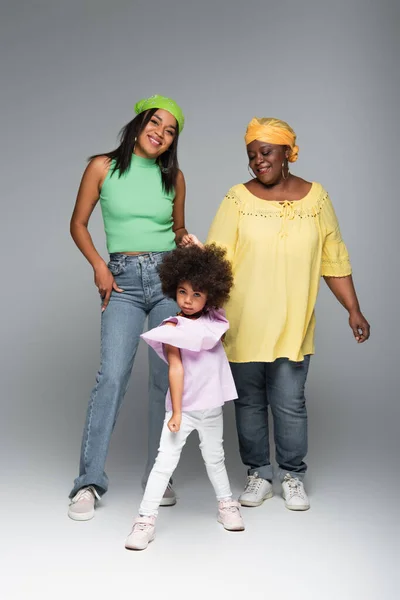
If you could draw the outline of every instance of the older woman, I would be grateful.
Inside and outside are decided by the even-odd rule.
[[[353,284],[348,253],[341,236],[337,219],[328,192],[318,183],[312,183],[290,173],[288,164],[297,160],[296,134],[287,123],[273,118],[253,119],[248,126],[245,139],[250,167],[254,175],[248,182],[232,187],[222,202],[209,232],[208,241],[225,246],[233,265],[235,285],[226,308],[230,326],[225,343],[239,397],[235,405],[241,459],[248,468],[247,484],[239,500],[243,506],[259,506],[266,499],[271,497],[273,472],[270,460],[268,421],[268,404],[273,416],[276,457],[286,508],[293,510],[307,510],[310,505],[302,482],[307,468],[304,459],[307,453],[307,416],[304,390],[311,356],[314,352],[315,306],[321,274],[333,293],[349,313],[349,323],[356,341],[362,343],[369,338],[369,325],[361,312]]]

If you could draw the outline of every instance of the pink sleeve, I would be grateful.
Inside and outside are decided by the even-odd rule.
[[[188,332],[184,322],[186,320],[176,317],[172,317],[167,319],[159,326],[141,335],[141,337],[148,345],[154,349],[161,359],[167,362],[164,352],[164,345],[167,344],[182,349],[186,349],[198,352],[200,349],[199,340],[197,336],[193,336]],[[172,327],[165,324],[165,323],[170,322],[176,323],[176,327]]]
[[[218,343],[229,328],[229,323],[225,316],[225,311],[222,309],[210,309],[207,315],[207,317],[203,322],[204,332],[202,340],[202,349],[207,350],[211,349]]]
[[[210,350],[220,342],[222,336],[229,327],[228,320],[218,311],[212,311],[206,318],[202,318],[196,321],[192,321],[183,317],[171,317],[163,322],[160,326],[153,329],[141,335],[141,337],[148,345],[154,349],[161,359],[167,362],[164,352],[164,344],[168,344],[175,347],[188,350],[194,352],[199,352],[202,350]],[[175,327],[166,325],[167,322],[177,323]]]

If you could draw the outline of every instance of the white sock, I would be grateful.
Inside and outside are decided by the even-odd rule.
[[[228,502],[232,501],[232,494],[231,496],[223,498],[218,500],[218,502]]]

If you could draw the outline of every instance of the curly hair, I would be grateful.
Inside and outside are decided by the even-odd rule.
[[[233,278],[231,264],[226,258],[226,250],[214,244],[210,244],[202,248],[195,245],[182,248],[178,247],[166,256],[158,269],[164,295],[171,298],[176,299],[177,289],[182,282],[188,281],[194,290],[207,293],[207,307],[219,308],[228,300],[230,291],[233,284]]]

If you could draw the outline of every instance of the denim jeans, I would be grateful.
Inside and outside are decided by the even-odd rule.
[[[281,482],[287,473],[303,480],[307,467],[304,461],[307,452],[307,415],[304,391],[311,356],[307,355],[302,362],[294,362],[282,357],[270,363],[255,362],[245,363],[230,363],[238,394],[238,398],[235,402],[236,423],[239,441],[239,449],[242,461],[247,466],[249,475],[257,472],[260,477],[269,480],[273,479],[273,470],[270,460],[269,429],[268,424],[268,405],[272,413],[276,460],[279,466],[278,475]]]
[[[101,366],[96,378],[96,384],[91,394],[82,441],[79,476],[75,481],[70,497],[73,497],[80,488],[91,485],[95,486],[99,494],[104,494],[108,487],[108,479],[104,469],[112,432],[114,428],[122,401],[127,389],[140,337],[147,316],[149,329],[158,326],[162,320],[177,313],[177,306],[174,301],[163,296],[157,268],[166,253],[160,252],[132,256],[120,254],[111,254],[109,268],[122,292],[113,291],[108,306],[101,316]],[[168,367],[156,354],[153,350],[149,349],[149,400],[148,433],[148,458],[143,481],[145,483],[152,468],[157,455],[161,433],[165,416],[165,399],[168,386]]]

